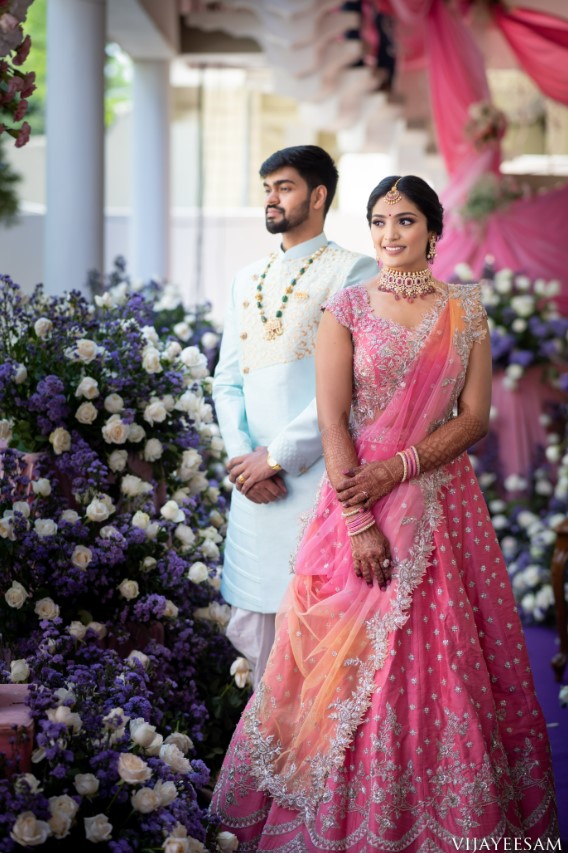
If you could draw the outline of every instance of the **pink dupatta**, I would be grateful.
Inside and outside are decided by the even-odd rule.
[[[428,567],[441,510],[436,496],[449,477],[442,469],[397,487],[373,507],[377,523],[389,540],[395,564],[395,578],[385,593],[354,575],[350,544],[335,492],[325,477],[314,515],[308,524],[297,555],[294,578],[277,619],[277,636],[265,675],[244,716],[252,769],[260,790],[266,791],[280,805],[313,814],[324,793],[328,776],[343,763],[344,755],[368,709],[373,691],[382,689],[376,675],[393,649],[394,633],[407,622],[413,595]],[[477,286],[460,298],[449,298],[443,304],[425,339],[419,337],[408,372],[386,407],[373,422],[359,428],[355,442],[360,461],[388,458],[397,450],[417,442],[450,417],[464,382],[471,341],[469,331],[482,310]]]

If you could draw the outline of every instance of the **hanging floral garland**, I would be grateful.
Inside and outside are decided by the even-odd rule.
[[[27,60],[31,44],[30,35],[24,35],[22,24],[26,17],[27,11],[33,0],[0,0],[0,134],[6,132],[16,140],[16,147],[22,147],[29,140],[31,129],[28,121],[23,121],[28,109],[28,99],[35,90],[35,72],[22,72],[19,67]]]

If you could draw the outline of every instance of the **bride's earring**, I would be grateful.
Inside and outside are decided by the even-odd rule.
[[[429,262],[433,261],[436,255],[436,246],[437,240],[435,235],[432,235],[429,240],[428,251],[427,249],[426,258]]]

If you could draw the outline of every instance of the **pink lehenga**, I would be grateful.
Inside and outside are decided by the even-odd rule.
[[[471,464],[466,453],[450,464],[400,485],[373,507],[377,523],[389,540],[395,566],[393,581],[385,593],[356,577],[339,502],[326,477],[299,547],[289,590],[277,619],[276,639],[263,680],[246,708],[232,740],[213,797],[211,810],[240,841],[239,851],[389,851],[455,851],[485,840],[493,849],[513,849],[511,839],[557,839],[558,832],[550,755],[545,723],[535,694],[522,632],[504,562]],[[478,286],[450,285],[417,328],[411,330],[373,315],[364,286],[350,288],[337,294],[326,307],[351,331],[354,345],[353,436],[360,461],[390,458],[396,450],[415,444],[450,417],[464,383],[470,349],[483,334]]]

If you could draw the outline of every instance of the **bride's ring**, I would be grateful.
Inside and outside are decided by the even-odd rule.
[[[388,568],[390,565],[390,561],[388,558],[383,561],[382,566],[384,568]]]
[[[237,484],[238,482],[241,486],[242,485],[245,483],[246,479],[243,474],[242,474],[237,477]]]
[[[364,495],[364,499],[365,501],[369,499],[369,496],[367,491],[363,490],[362,493]]]

